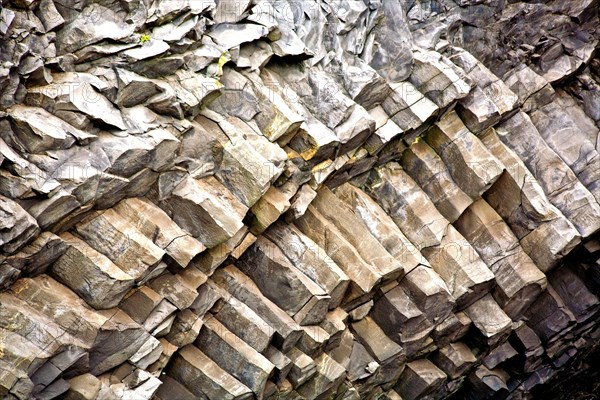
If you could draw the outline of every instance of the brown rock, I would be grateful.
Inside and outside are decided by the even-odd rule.
[[[242,220],[248,209],[224,186],[213,177],[198,179],[187,177],[174,189],[170,197],[164,200],[163,207],[171,214],[174,221],[181,227],[202,242],[206,247],[211,248],[231,238],[243,227]]]
[[[483,200],[478,200],[470,206],[456,223],[457,228],[471,243],[494,273],[498,284],[496,296],[502,307],[510,317],[518,318],[522,313],[544,289],[547,281],[544,275],[522,249],[516,237],[498,214]]]
[[[192,345],[188,345],[179,351],[175,356],[172,364],[167,373],[179,382],[183,383],[186,387],[194,396],[199,397],[205,396],[210,399],[251,399],[253,396],[251,390],[228,373],[222,369],[213,361],[198,349]]]
[[[76,226],[76,232],[93,248],[107,257],[120,268],[134,279],[139,280],[151,271],[153,267],[157,266],[165,252],[157,246],[133,226],[124,221],[114,210],[110,209],[103,213],[90,216]]]
[[[185,268],[194,257],[205,250],[205,246],[185,232],[171,220],[165,212],[153,204],[146,200],[137,198],[131,198],[122,201],[114,207],[115,211],[128,221],[145,235],[153,240],[155,244],[165,250],[167,256],[174,260],[180,267]]]
[[[293,225],[288,225],[278,222],[265,232],[265,236],[279,247],[293,264],[298,269],[320,286],[331,296],[331,300],[329,304],[330,309],[337,307],[341,302],[346,291],[348,284],[349,278],[343,271],[325,252],[322,248],[301,232]]]
[[[219,365],[251,389],[258,394],[262,393],[266,381],[274,367],[267,359],[231,332],[215,319],[210,317],[205,319],[203,327],[195,343],[197,347],[211,358],[219,360]]]
[[[433,362],[447,374],[450,380],[458,378],[466,372],[477,360],[470,349],[463,342],[456,342],[440,349],[433,357]]]
[[[465,309],[465,314],[472,320],[473,324],[479,331],[482,334],[484,342],[493,347],[499,342],[505,339],[510,332],[512,321],[500,308],[491,295],[487,295],[473,304]]]
[[[107,257],[88,246],[85,242],[69,233],[64,233],[60,236],[69,246],[68,250],[50,268],[50,273],[80,296],[91,306],[97,309],[106,309],[115,307],[134,284],[134,279],[110,261]]]
[[[314,296],[320,296],[319,302],[323,302],[326,311],[329,299],[321,288],[300,271],[293,266],[281,250],[274,244],[267,239],[261,236],[251,248],[245,252],[238,262],[239,269],[250,277],[267,297],[291,315],[296,315]],[[303,318],[303,322],[307,324],[320,322],[324,317],[324,313],[320,315],[314,315]]]
[[[422,359],[407,364],[395,389],[405,400],[415,400],[433,392],[445,383],[446,379],[446,375],[432,363],[426,359]]]
[[[230,265],[222,269],[217,270],[211,278],[216,284],[224,289],[239,300],[247,305],[272,327],[275,331],[273,341],[274,345],[285,353],[300,339],[301,333],[301,328],[292,318],[263,295],[258,288],[250,279],[234,266]]]

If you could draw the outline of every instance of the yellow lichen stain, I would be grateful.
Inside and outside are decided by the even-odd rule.
[[[17,295],[29,287],[29,283],[25,280],[21,279],[17,281],[11,286],[11,291]]]
[[[312,172],[314,173],[319,172],[328,168],[333,162],[333,161],[328,159],[316,165],[312,168]]]
[[[303,152],[299,155],[306,161],[307,161],[313,158],[319,148],[317,146],[314,146],[309,149]]]

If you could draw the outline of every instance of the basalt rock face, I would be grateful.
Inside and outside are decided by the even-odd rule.
[[[596,387],[600,330],[600,77],[598,1],[322,0],[315,1],[139,0],[124,1],[3,0],[0,16],[0,393],[2,399],[431,399],[528,399],[537,396],[570,398]]]

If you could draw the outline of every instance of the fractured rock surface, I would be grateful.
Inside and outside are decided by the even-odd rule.
[[[5,0],[0,11],[0,399],[170,400],[175,399],[494,399],[573,398],[579,387],[597,386],[600,293],[600,77],[598,1],[375,1],[327,0],[62,2],[53,0]]]

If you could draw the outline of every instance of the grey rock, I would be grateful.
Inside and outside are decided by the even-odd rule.
[[[573,249],[580,240],[579,234],[575,228],[549,200],[540,185],[517,155],[505,145],[501,141],[498,136],[493,130],[488,130],[481,136],[481,140],[504,165],[507,169],[486,194],[485,199],[502,217],[520,240],[521,245],[542,272],[546,272],[553,268],[560,257]]]
[[[64,283],[83,298],[88,304],[97,309],[106,309],[115,307],[126,293],[134,284],[133,278],[121,270],[107,258],[90,247],[83,241],[68,233],[63,233],[62,238],[69,246],[68,250],[51,266],[51,274]]]
[[[110,9],[98,4],[94,4],[86,7],[82,11],[74,20],[66,25],[57,36],[59,54],[65,54],[79,49],[87,45],[95,43],[105,39],[120,40],[130,39],[136,27],[132,24],[125,23],[119,15]]]
[[[43,109],[23,106],[15,106],[9,111],[12,121],[13,135],[9,132],[4,133],[4,140],[15,148],[32,153],[39,153],[48,150],[70,148],[75,142],[76,138],[85,139],[93,138],[94,136],[81,131],[49,113]]]
[[[338,306],[342,301],[348,285],[349,280],[347,276],[343,271],[318,245],[292,225],[286,225],[282,223],[277,223],[265,232],[265,236],[278,246],[297,269],[303,272],[308,277],[324,289],[331,298],[329,308],[332,309]]]
[[[239,260],[237,264],[241,271],[250,277],[267,297],[292,316],[299,312],[301,308],[315,296],[319,296],[320,301],[327,310],[329,298],[324,290],[293,266],[281,250],[266,238],[259,237],[256,242]],[[322,316],[316,315],[311,318],[312,323],[318,323],[324,316],[324,311]]]
[[[2,227],[0,235],[0,248],[2,253],[9,254],[14,253],[31,241],[40,233],[40,229],[34,218],[28,213],[16,202],[3,196],[0,196],[0,211],[2,215]]]
[[[205,321],[199,336],[195,343],[204,353],[215,358],[219,358],[220,365],[227,371],[246,385],[256,393],[261,393],[263,389],[267,379],[274,367],[267,359],[239,338],[231,333],[219,322],[215,318],[210,318]]]
[[[400,382],[396,387],[397,392],[401,395],[403,399],[416,399],[426,395],[434,391],[442,385],[443,385],[446,379],[446,374],[429,361],[424,359],[407,363],[405,370],[400,378]]]
[[[286,313],[265,297],[251,280],[239,270],[232,265],[217,270],[211,279],[218,285],[247,305],[262,318],[270,324],[275,330],[273,342],[275,346],[285,352],[291,349],[299,339],[301,335],[300,326]]]
[[[542,138],[529,117],[523,113],[519,113],[498,127],[497,132],[501,140],[505,143],[521,158],[540,184],[551,202],[570,220],[584,238],[598,229],[600,223],[599,218],[600,211],[597,202],[590,192],[581,184],[567,164],[550,148]],[[515,141],[519,135],[527,135],[527,139]]]
[[[83,237],[92,248],[108,257],[115,264],[134,279],[139,280],[151,271],[160,262],[165,252],[134,227],[128,224],[114,210],[110,209],[98,215],[92,215],[76,226],[76,233]],[[116,242],[120,244],[115,247]]]
[[[242,220],[248,209],[221,184],[213,177],[198,179],[187,177],[173,191],[170,197],[164,200],[163,207],[173,215],[173,219],[176,223],[195,237],[207,247],[211,248],[233,237],[243,226]]]
[[[463,233],[494,273],[498,284],[497,291],[498,300],[508,315],[516,319],[543,290],[547,282],[545,276],[536,266],[520,246],[515,236],[497,213],[482,199],[472,204],[456,224],[458,230]],[[476,223],[479,228],[473,229]]]
[[[393,2],[383,2],[379,3],[372,3],[379,6],[375,12],[376,16],[372,20],[379,21],[375,26],[372,32],[373,37],[372,42],[367,45],[368,51],[365,52],[365,60],[383,76],[389,81],[394,82],[399,82],[405,80],[410,73],[413,61],[412,48],[412,36],[407,28],[406,11],[401,3]]]
[[[252,398],[252,394],[251,390],[218,366],[218,365],[198,349],[192,345],[188,345],[178,352],[168,373],[172,377],[178,381],[184,383],[189,391],[195,396],[206,396],[212,399],[222,398],[223,399],[248,399]]]
[[[246,42],[250,42],[268,35],[268,29],[265,27],[260,25],[244,23],[235,24],[227,23],[222,23],[215,26],[208,34],[217,44],[227,50]]]

